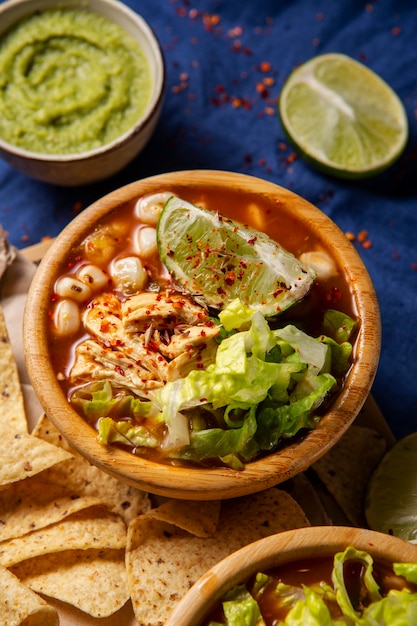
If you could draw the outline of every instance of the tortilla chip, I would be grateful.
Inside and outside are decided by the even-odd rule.
[[[263,537],[293,528],[309,526],[310,524],[303,511],[291,496],[283,491],[273,488],[266,491],[232,500],[226,500],[221,503],[221,509],[217,530],[212,537],[197,537],[174,525],[155,518],[153,511],[137,518],[129,525],[126,555],[126,562],[130,592],[136,618],[139,624],[150,626],[162,626],[176,603],[199,578],[206,571],[217,562],[239,548]],[[180,504],[184,507],[184,518],[189,504],[185,501]],[[203,516],[206,503],[202,502],[199,505]],[[190,503],[193,511],[195,503]]]
[[[156,519],[161,521],[165,521],[198,537],[208,537],[214,534],[218,524],[221,505],[219,501],[202,502],[196,501],[168,500],[158,507],[151,510],[149,514]]]
[[[80,495],[85,496],[96,496],[107,506],[109,510],[121,516],[125,521],[126,525],[137,516],[148,511],[151,507],[151,502],[148,494],[128,485],[105,473],[90,463],[76,451],[72,450],[68,444],[46,415],[42,415],[32,434],[41,439],[72,453],[71,459],[53,467],[42,474],[43,479],[55,484],[64,485]]]
[[[23,395],[16,363],[10,341],[3,312],[0,306],[0,423],[11,426],[16,432],[27,433],[28,429]]]
[[[6,541],[0,543],[0,564],[6,567],[12,566],[25,560],[43,555],[64,551],[71,549],[80,550],[93,548],[120,549],[126,547],[126,526],[121,518],[109,512],[105,507],[92,507],[69,516],[63,521],[32,532],[23,536]]]
[[[12,427],[2,424],[0,428],[0,485],[4,487],[34,475],[64,460],[70,459],[73,456],[67,451],[50,444],[26,433],[18,433]]]
[[[320,459],[313,464],[312,468],[316,473],[329,492],[352,524],[361,527],[366,525],[364,513],[364,500],[368,482],[377,464],[382,457],[386,449],[386,442],[382,435],[370,428],[363,426],[352,425],[341,438],[337,444]]]
[[[61,486],[55,486],[44,482],[35,477],[16,484],[0,492],[0,541],[12,539],[33,531],[61,521],[70,515],[83,509],[102,504],[98,498],[91,496],[80,497]]]
[[[58,614],[56,610],[48,605],[44,600],[22,583],[8,570],[0,566],[0,608],[1,624],[9,626],[18,626],[23,623],[27,626],[58,626],[59,622]]]
[[[124,556],[125,550],[105,550],[71,550],[54,554],[41,556],[35,559],[28,560],[13,567],[12,571],[20,580],[34,591],[73,605],[82,611],[96,618],[110,616],[124,606],[129,599]]]

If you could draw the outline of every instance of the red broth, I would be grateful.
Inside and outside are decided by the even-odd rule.
[[[297,218],[281,220],[275,205],[265,197],[232,191],[221,191],[208,189],[205,193],[181,190],[178,195],[189,201],[216,211],[240,223],[265,232],[297,257],[303,253],[318,249],[326,251],[326,245],[309,231]],[[135,213],[136,199],[120,206],[98,223],[94,231],[104,233],[101,241],[95,237],[96,243],[89,245],[85,243],[88,237],[77,246],[66,260],[57,278],[65,276],[74,276],[81,266],[91,262],[108,276],[108,281],[100,290],[107,293],[114,288],[110,274],[111,263],[119,256],[134,255],[136,232],[144,226]],[[325,280],[316,280],[308,295],[300,302],[281,314],[278,318],[286,323],[301,323],[308,334],[315,336],[321,333],[320,326],[324,312],[330,308],[339,310],[354,318],[357,316],[349,284],[347,284],[342,268],[338,267],[336,272],[332,277]],[[49,338],[49,346],[52,364],[65,393],[69,396],[73,390],[69,377],[73,364],[76,346],[88,337],[82,324],[78,331],[67,336],[59,336],[51,330]],[[164,288],[169,282],[169,276],[158,255],[153,254],[143,262],[149,278],[149,289],[155,289],[158,284]],[[59,298],[56,294],[52,297],[51,308],[51,318],[53,315],[52,310]],[[145,455],[159,461],[157,451],[151,451]],[[79,305],[81,314],[89,304],[87,300]],[[175,187],[169,190],[177,193]],[[339,380],[339,385],[343,385],[343,380]],[[100,291],[95,293],[95,298]]]

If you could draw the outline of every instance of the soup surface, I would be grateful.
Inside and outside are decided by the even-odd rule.
[[[246,462],[269,452],[314,426],[342,384],[353,360],[357,317],[350,289],[342,269],[335,264],[323,242],[309,232],[305,225],[287,216],[283,219],[278,207],[267,198],[232,192],[181,192],[182,203],[204,208],[251,227],[250,240],[263,231],[308,266],[314,277],[307,295],[284,311],[268,319],[244,307],[238,298],[221,310],[205,305],[204,294],[188,293],[162,262],[158,251],[161,247],[160,214],[178,192],[175,188],[127,203],[104,218],[75,248],[57,278],[51,300],[51,328],[49,346],[54,369],[71,404],[97,430],[102,443],[118,445],[151,459],[175,464],[226,465],[240,470]],[[217,254],[226,274],[232,263],[245,266],[245,258],[231,253],[225,266],[223,253]],[[251,290],[251,279],[243,274],[242,289]],[[202,242],[190,238],[190,245],[199,251]]]

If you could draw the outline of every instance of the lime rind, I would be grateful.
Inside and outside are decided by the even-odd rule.
[[[374,472],[369,483],[365,500],[365,516],[368,524],[372,529],[392,535],[417,544],[417,433],[413,433],[399,440],[394,445],[384,456]]]
[[[365,178],[383,171],[395,162],[404,150],[408,139],[408,124],[406,112],[401,101],[391,87],[369,68],[343,54],[331,53],[315,57],[294,70],[287,80],[281,92],[278,110],[283,129],[287,137],[304,159],[319,170],[344,178]]]
[[[174,196],[167,203],[159,219],[157,230],[158,250],[162,261],[178,285],[185,290],[202,299],[210,308],[221,309],[238,297],[247,307],[260,311],[267,317],[276,315],[304,297],[310,289],[316,276],[316,272],[263,233],[246,228],[213,212],[196,206]]]

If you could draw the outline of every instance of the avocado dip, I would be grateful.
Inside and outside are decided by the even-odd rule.
[[[23,149],[45,154],[76,154],[98,148],[120,136],[139,120],[146,108],[151,95],[151,77],[147,59],[139,44],[119,26],[98,14],[76,9],[52,9],[36,13],[22,20],[0,38],[0,138]]]

